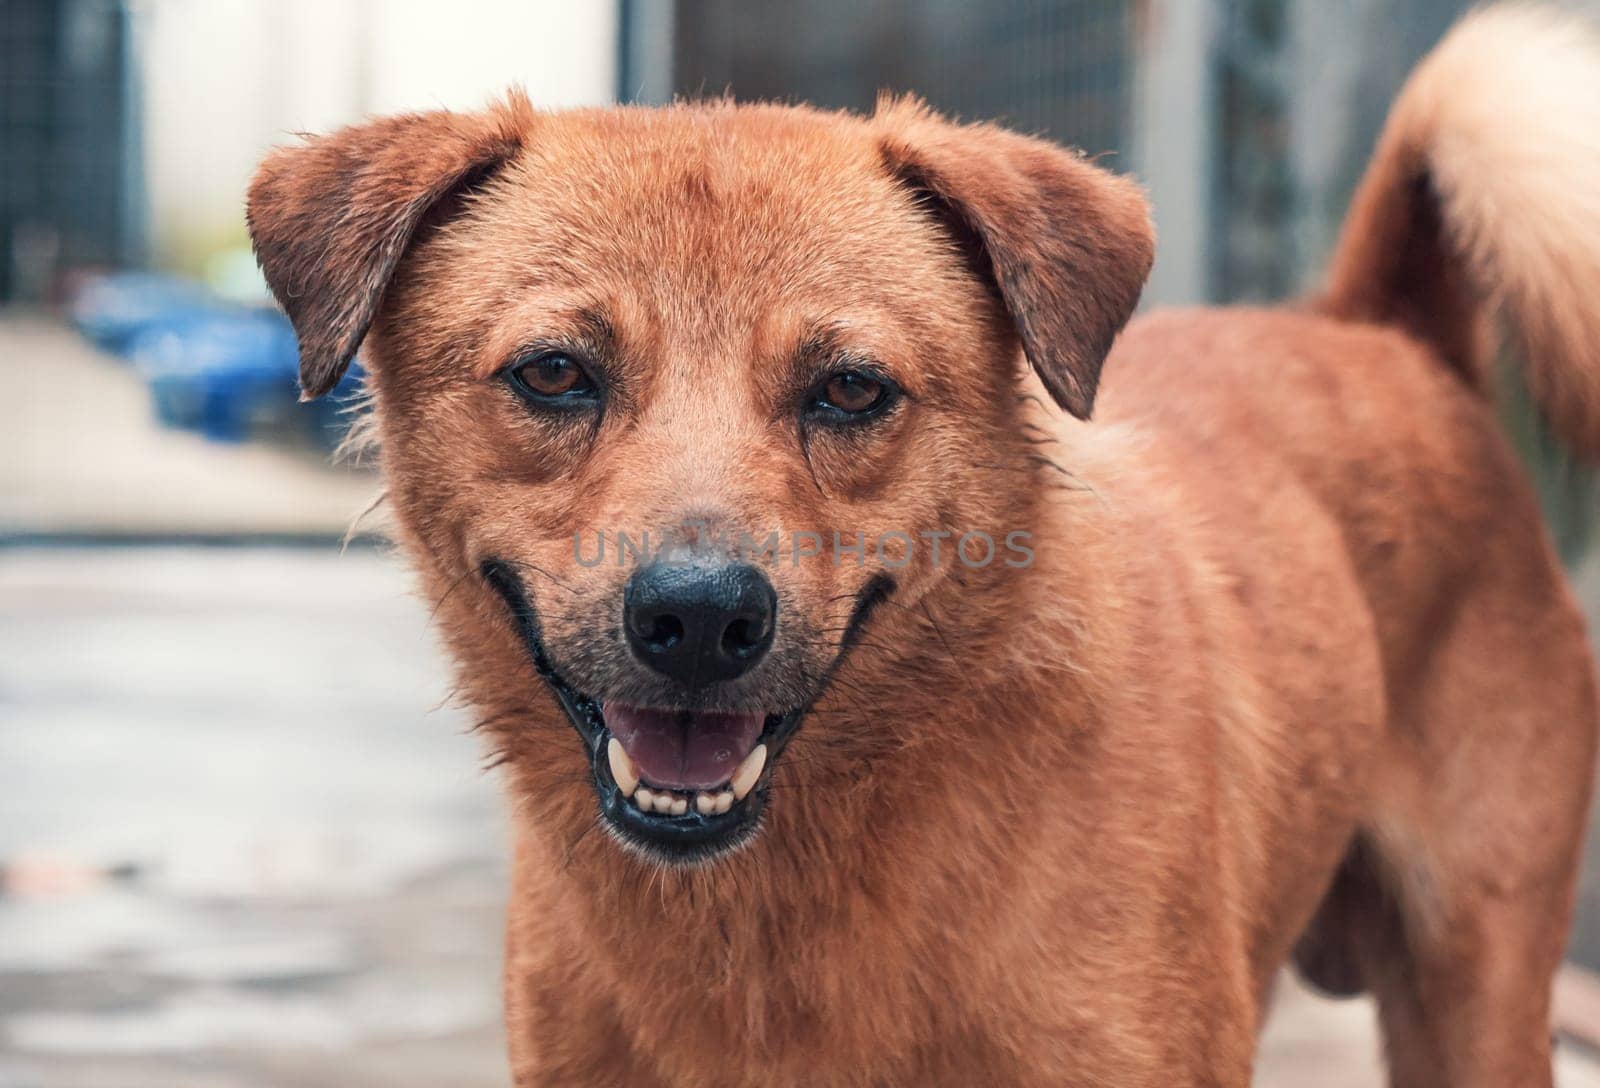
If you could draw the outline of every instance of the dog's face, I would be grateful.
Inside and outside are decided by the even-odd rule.
[[[709,106],[538,115],[515,99],[482,115],[433,114],[375,122],[269,158],[251,191],[251,227],[266,275],[301,335],[303,384],[311,395],[330,388],[366,334],[385,468],[399,525],[437,595],[457,597],[448,626],[469,695],[486,711],[530,794],[586,794],[621,840],[664,860],[706,860],[754,834],[785,748],[848,664],[856,689],[897,666],[894,645],[859,646],[873,612],[886,601],[907,608],[961,566],[1021,566],[1028,552],[1017,538],[1039,471],[1019,422],[1020,344],[1053,397],[1086,416],[1100,361],[1135,300],[1151,255],[1148,221],[1135,191],[1058,149],[990,128],[956,128],[911,105],[891,105],[869,120],[790,109]],[[584,742],[581,750],[550,727],[563,718]],[[835,718],[807,729],[846,728]]]

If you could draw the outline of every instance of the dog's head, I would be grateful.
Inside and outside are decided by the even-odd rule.
[[[484,710],[527,792],[577,820],[579,792],[623,840],[665,860],[707,859],[750,838],[767,803],[773,771],[809,709],[834,688],[861,694],[915,656],[865,634],[886,601],[905,610],[948,578],[1027,564],[1026,514],[1041,471],[1020,420],[1024,357],[1061,408],[1087,418],[1104,354],[1134,305],[1153,253],[1145,204],[1135,188],[1055,146],[987,126],[954,126],[912,102],[886,102],[872,118],[730,103],[540,114],[515,97],[483,114],[434,113],[382,119],[271,154],[250,189],[249,224],[268,281],[298,330],[305,395],[329,391],[364,341],[392,504],[404,537],[442,606],[468,695]],[[893,722],[818,717],[807,729],[891,730]],[[574,748],[551,731],[564,717],[583,740],[587,771]]]

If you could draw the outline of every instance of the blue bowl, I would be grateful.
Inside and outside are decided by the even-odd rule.
[[[226,309],[222,304],[210,298],[198,284],[176,278],[147,273],[118,273],[90,280],[78,291],[69,309],[69,317],[74,327],[99,347],[117,354],[126,354],[137,337],[148,329],[186,323]]]

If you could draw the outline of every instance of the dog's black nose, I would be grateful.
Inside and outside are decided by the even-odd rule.
[[[643,663],[692,690],[739,676],[757,664],[768,652],[774,638],[777,608],[776,594],[764,573],[752,565],[655,562],[633,572],[624,589],[624,624],[632,651]]]

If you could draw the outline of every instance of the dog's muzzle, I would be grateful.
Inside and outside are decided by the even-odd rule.
[[[642,707],[595,697],[571,685],[555,666],[542,639],[537,614],[511,564],[491,559],[480,567],[485,582],[506,602],[536,668],[582,739],[590,759],[602,817],[620,840],[656,860],[677,864],[700,863],[734,850],[754,835],[767,802],[772,769],[821,689],[799,706],[769,711],[735,711]],[[700,565],[654,563],[635,572],[624,589],[624,627],[631,652],[644,666],[671,678],[690,695],[742,676],[760,662],[773,644],[777,623],[777,600],[769,581],[759,569],[743,565]],[[893,582],[881,576],[870,581],[857,600],[840,649],[825,677],[830,678],[873,608],[893,590]]]

